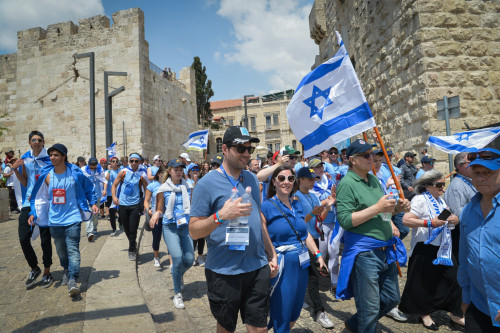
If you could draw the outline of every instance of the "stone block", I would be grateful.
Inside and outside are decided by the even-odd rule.
[[[480,57],[486,55],[487,51],[487,46],[488,45],[483,42],[471,42],[473,41],[466,43],[464,46],[464,53],[469,56]]]
[[[480,87],[478,87],[479,97],[479,99],[484,100],[491,100],[493,97],[492,89],[488,88]]]
[[[448,28],[453,27],[457,27],[459,24],[457,16],[453,14],[440,12],[439,12],[432,14],[434,21],[434,26],[439,27],[446,27]]]
[[[499,24],[499,17],[498,12],[496,13],[488,13],[481,16],[481,25],[484,27],[494,28],[498,28]]]
[[[453,29],[449,29],[449,34],[452,39],[456,41],[468,41],[473,38],[473,33],[471,29],[455,28],[451,28]]]
[[[500,56],[500,43],[490,43],[489,42],[488,47],[487,55],[492,56]]]
[[[439,74],[434,72],[429,72],[431,73],[426,73],[425,78],[426,76],[426,78],[425,82],[427,86],[434,87],[432,86],[436,87],[439,86],[440,82],[439,78]]]
[[[469,72],[467,75],[467,80],[477,86],[487,87],[489,84],[488,74],[485,72]]]
[[[448,42],[440,42],[436,43],[436,53],[442,56],[456,56],[462,54],[462,44],[458,42],[455,42],[452,41]]]
[[[457,16],[461,26],[465,28],[478,27],[482,24],[480,15],[466,14],[461,14]]]
[[[455,13],[464,13],[466,10],[467,6],[465,1],[459,0],[446,0],[442,1],[442,11],[446,12]]]

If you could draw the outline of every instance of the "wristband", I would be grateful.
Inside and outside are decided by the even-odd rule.
[[[316,255],[321,253],[320,250],[317,250],[314,254]]]
[[[310,218],[314,218],[314,214],[313,216],[312,212],[311,212],[308,214],[312,217]]]
[[[225,221],[221,219],[218,214],[218,210],[215,214],[214,212],[213,219],[214,217],[214,222],[219,225],[220,225]]]
[[[318,258],[322,256],[322,253],[318,251],[317,255],[316,253],[316,258]]]

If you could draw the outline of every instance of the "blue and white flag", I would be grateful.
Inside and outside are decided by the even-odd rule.
[[[340,48],[334,57],[324,63],[305,76],[299,84],[291,101],[287,108],[287,115],[290,126],[294,134],[304,146],[304,157],[309,157],[329,148],[342,141],[376,126],[373,116],[362,90],[358,79],[340,35],[336,32],[338,43]]]
[[[208,137],[209,130],[202,130],[191,133],[189,136],[189,138],[185,143],[181,144],[188,150],[199,150],[197,151],[205,150],[207,149]]]
[[[490,127],[492,128],[487,128],[457,133],[451,136],[430,136],[427,144],[447,153],[453,154],[457,154],[461,152],[468,152],[483,148],[500,135],[500,127]]]
[[[109,158],[111,158],[115,156],[116,154],[116,142],[112,143],[110,147],[109,147],[105,149],[109,152],[108,153]]]

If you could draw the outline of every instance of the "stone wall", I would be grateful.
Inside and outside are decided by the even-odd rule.
[[[80,155],[90,158],[90,135],[89,58],[75,59],[72,55],[90,52],[95,54],[95,92],[97,158],[106,156],[104,117],[104,71],[114,71],[127,72],[127,77],[109,76],[109,92],[123,85],[126,90],[113,98],[113,138],[117,143],[117,154],[122,157],[124,152],[122,124],[125,128],[128,154],[133,151],[149,155],[162,150],[171,129],[176,127],[176,132],[180,137],[187,138],[189,131],[189,125],[180,126],[176,123],[166,123],[162,131],[152,131],[150,125],[156,123],[150,120],[163,117],[165,110],[159,107],[167,99],[194,99],[191,95],[167,82],[149,69],[149,46],[144,35],[144,14],[138,7],[113,13],[111,26],[108,17],[102,15],[79,20],[79,26],[69,22],[50,25],[46,29],[34,28],[18,32],[18,50],[16,58],[15,97],[10,96],[9,106],[5,109],[6,92],[0,84],[0,108],[8,114],[5,125],[13,129],[0,138],[0,147],[11,147],[24,151],[29,148],[26,143],[29,131],[36,129],[44,132],[47,147],[58,141],[68,146],[70,162]],[[169,105],[171,112],[182,112],[185,120],[196,117],[196,106],[180,109],[176,103]],[[15,56],[2,56],[0,77],[4,80],[4,68],[11,68],[4,59]],[[161,84],[153,81],[152,76],[160,77]],[[157,137],[153,140],[149,137],[153,135]],[[165,85],[173,87],[163,89]]]
[[[363,1],[316,0],[314,9],[324,7],[324,11],[311,11],[311,36],[319,46],[320,55],[316,57],[315,67],[333,55],[338,47],[330,47],[335,41],[334,30],[341,32],[366,96],[385,141],[397,151],[416,150],[424,145],[430,135],[445,135],[445,122],[437,120],[437,101],[445,96],[460,96],[460,119],[451,119],[451,133],[466,130],[465,121],[472,129],[500,122],[500,29],[500,5],[498,1],[466,0],[393,0]],[[446,160],[446,155],[431,148],[430,153],[442,161]]]

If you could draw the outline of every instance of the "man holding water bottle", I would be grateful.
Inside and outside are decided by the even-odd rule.
[[[400,298],[395,257],[403,264],[406,262],[406,252],[403,244],[399,238],[394,237],[398,230],[388,221],[384,221],[381,214],[405,211],[409,211],[410,207],[408,200],[395,200],[391,194],[385,195],[376,176],[369,174],[373,167],[373,155],[372,146],[366,142],[358,139],[349,146],[346,153],[349,161],[349,169],[346,175],[340,182],[337,188],[337,216],[340,224],[344,230],[344,250],[336,293],[337,298],[348,299],[354,296],[357,310],[356,314],[346,321],[346,328],[352,332],[375,332],[378,319],[386,314],[399,303]],[[394,244],[399,252],[396,257]]]
[[[255,148],[250,144],[258,143],[259,139],[250,136],[246,128],[232,125],[225,131],[222,148],[224,157],[221,167],[207,174],[197,183],[193,193],[189,228],[192,239],[207,238],[208,250],[205,270],[210,308],[217,321],[217,332],[233,332],[236,328],[238,314],[241,310],[242,321],[250,332],[267,332],[267,317],[269,310],[269,276],[274,277],[277,273],[277,258],[266,228],[260,218],[261,204],[259,186],[256,176],[245,169]],[[251,189],[250,203],[242,204],[242,197],[247,187]],[[237,227],[235,221],[244,216],[248,217],[248,224],[243,224],[239,220]]]

